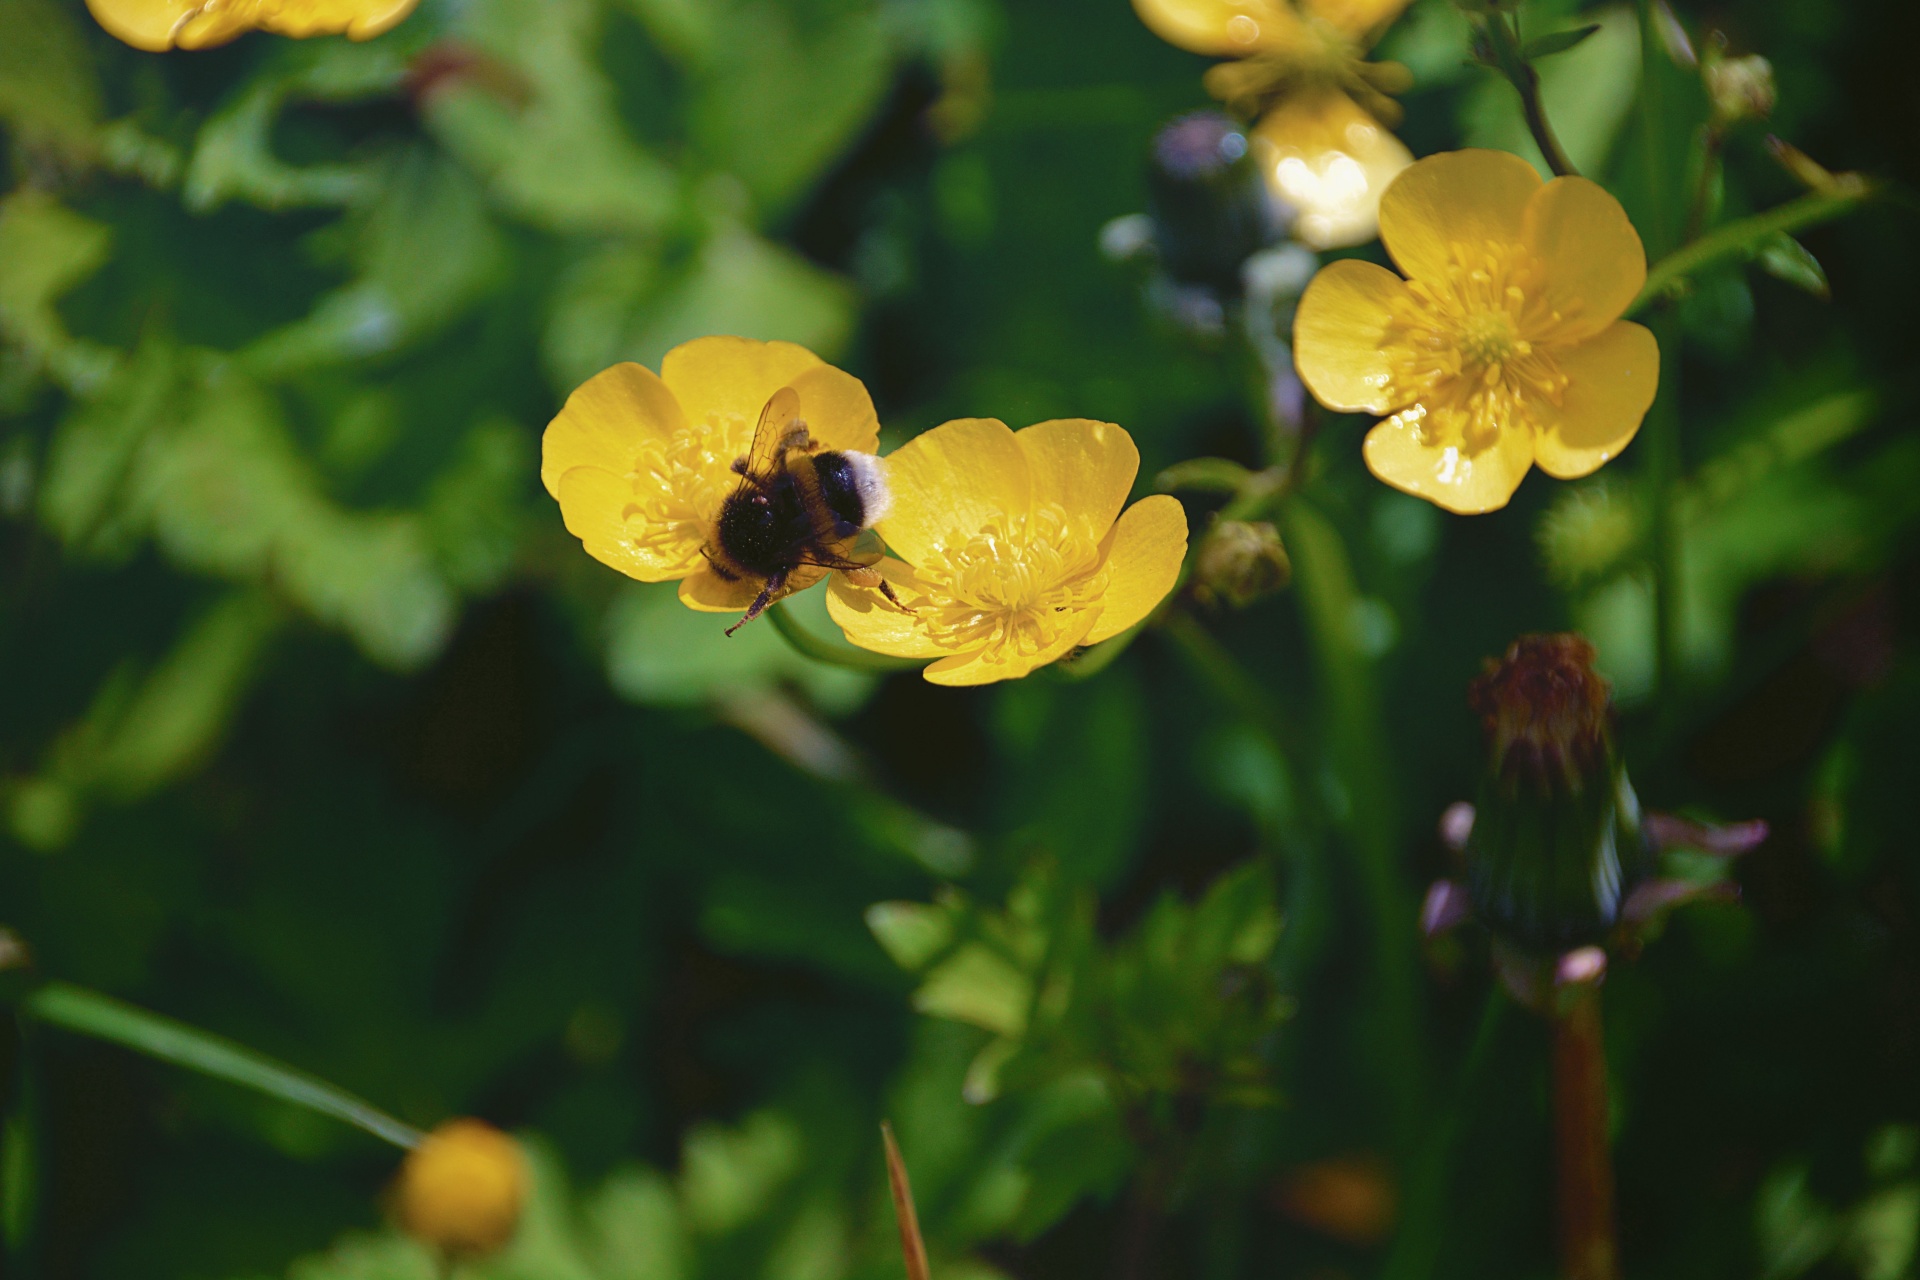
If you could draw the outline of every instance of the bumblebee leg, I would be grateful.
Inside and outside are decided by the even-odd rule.
[[[739,629],[760,615],[770,604],[785,584],[787,574],[783,571],[769,577],[758,597],[754,600],[740,620],[726,630],[725,635],[730,637]]]
[[[915,611],[901,601],[878,568],[871,565],[855,565],[839,570],[849,583],[857,587],[879,590],[890,603],[903,612],[911,614]]]

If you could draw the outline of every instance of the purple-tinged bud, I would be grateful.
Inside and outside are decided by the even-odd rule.
[[[1524,635],[1471,685],[1471,704],[1483,722],[1489,753],[1465,853],[1466,882],[1476,916],[1494,932],[1524,949],[1556,952],[1602,942],[1620,917],[1622,903],[1649,871],[1638,802],[1614,748],[1609,685],[1593,668],[1594,647],[1578,634]]]
[[[1153,220],[1155,241],[1164,271],[1177,283],[1209,287],[1230,296],[1240,289],[1240,265],[1250,256],[1281,238],[1287,219],[1274,201],[1250,153],[1248,136],[1231,119],[1217,112],[1196,112],[1174,119],[1155,138],[1148,174],[1148,211]]]

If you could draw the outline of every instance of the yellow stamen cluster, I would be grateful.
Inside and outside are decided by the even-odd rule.
[[[1538,259],[1520,246],[1486,243],[1476,246],[1453,243],[1445,274],[1435,279],[1410,281],[1405,295],[1395,300],[1387,330],[1392,393],[1422,406],[1421,433],[1431,444],[1460,444],[1472,453],[1491,446],[1504,426],[1534,424],[1542,406],[1560,407],[1569,381],[1548,343],[1566,318],[1542,294],[1543,267]]]
[[[1003,652],[1031,659],[1055,645],[1068,622],[1103,594],[1107,576],[1098,545],[1078,533],[1058,503],[1043,503],[1030,513],[1010,514],[970,535],[957,531],[928,557],[920,579],[926,588],[907,602],[932,643],[953,651],[982,650],[996,656]]]
[[[678,428],[664,438],[651,436],[641,439],[631,474],[633,501],[623,513],[635,546],[651,556],[683,563],[689,573],[698,566],[699,547],[710,538],[711,520],[738,478],[731,470],[732,461],[748,452],[754,426],[742,416],[709,413],[700,421]]]

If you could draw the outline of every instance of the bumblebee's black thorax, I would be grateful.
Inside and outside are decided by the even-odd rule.
[[[871,467],[866,470],[843,452],[828,451],[810,455],[789,454],[784,471],[763,480],[744,480],[723,503],[716,527],[717,568],[733,576],[770,577],[807,560],[810,552],[830,552],[833,546],[853,537],[872,523],[876,490]]]

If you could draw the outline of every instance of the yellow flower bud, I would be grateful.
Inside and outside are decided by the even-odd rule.
[[[1702,72],[1715,118],[1724,125],[1751,119],[1764,119],[1772,113],[1777,97],[1773,70],[1769,61],[1757,54],[1741,57],[1715,57],[1703,63]]]
[[[1290,561],[1275,527],[1271,523],[1228,520],[1217,523],[1202,543],[1195,559],[1194,592],[1205,603],[1221,602],[1239,609],[1284,587],[1291,578]]]
[[[430,1133],[403,1163],[397,1187],[397,1209],[403,1228],[420,1241],[450,1254],[477,1254],[495,1251],[513,1238],[526,1196],[528,1179],[525,1159],[515,1140],[480,1120],[465,1118],[449,1121]]]

